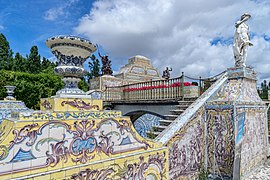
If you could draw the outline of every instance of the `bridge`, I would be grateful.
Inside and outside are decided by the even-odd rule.
[[[146,114],[150,114],[159,119],[154,125],[145,125],[147,120],[141,119],[141,124],[139,124],[140,128],[145,128],[142,130],[136,130],[145,132],[145,131],[149,133],[151,131],[152,136],[150,137],[155,137],[161,132],[168,126],[192,104],[199,96],[219,78],[225,73],[223,72],[218,74],[212,77],[206,78],[194,78],[187,76],[182,72],[181,76],[176,78],[143,82],[125,85],[121,86],[107,87],[104,93],[104,107],[108,109],[118,110],[122,112],[122,114],[126,116],[130,116],[131,120],[134,124],[135,128],[138,126],[135,122],[136,120]]]

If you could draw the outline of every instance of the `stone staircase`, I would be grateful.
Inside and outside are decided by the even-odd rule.
[[[164,116],[165,118],[160,120],[159,122],[159,126],[153,127],[152,131],[151,132],[147,132],[148,137],[152,139],[153,138],[154,138],[164,130],[180,115],[197,99],[187,99],[189,100],[178,101],[178,105],[175,105],[173,109],[170,112],[170,114]]]

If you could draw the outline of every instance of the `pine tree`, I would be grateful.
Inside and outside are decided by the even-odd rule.
[[[41,66],[41,70],[43,73],[47,73],[52,74],[54,73],[54,69],[56,66],[57,65],[53,62],[52,62],[44,57],[43,56]]]
[[[97,77],[101,76],[100,75],[100,66],[99,59],[96,58],[95,55],[92,55],[91,57],[91,61],[87,64],[89,64],[90,73],[88,74],[88,78],[91,79]]]
[[[0,69],[11,70],[13,62],[13,53],[9,45],[9,43],[6,38],[1,32],[0,35]]]
[[[27,59],[22,56],[17,52],[15,55],[14,60],[13,58],[13,62],[12,69],[10,70],[15,71],[26,72],[28,68],[28,66],[27,68],[28,63]]]
[[[268,93],[269,85],[268,87],[267,82],[265,79],[261,84],[261,90],[262,90],[260,94],[259,94],[262,99],[268,99]]]
[[[28,72],[31,73],[35,73],[35,74],[40,72],[41,68],[41,62],[40,55],[38,53],[38,47],[36,46],[32,46],[30,50],[30,53],[27,59],[28,59]]]

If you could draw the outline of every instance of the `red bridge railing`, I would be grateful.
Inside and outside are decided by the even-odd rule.
[[[182,76],[166,80],[158,80],[138,83],[112,87],[107,87],[104,93],[104,97],[105,101],[114,101],[118,100],[120,101],[125,100],[123,101],[132,100],[157,100],[176,99],[180,99],[184,97],[197,97],[199,96],[214,83],[217,79],[223,75],[225,71],[214,76],[207,78],[194,78],[186,76],[182,71]],[[195,86],[191,87],[185,87],[192,84],[188,82],[184,82],[184,79],[188,80],[193,82]]]
[[[107,87],[105,91],[105,101],[120,100],[152,100],[173,99],[177,99],[183,97],[185,83],[184,82],[184,77],[182,76],[180,77],[174,78],[166,80],[158,80],[138,83],[112,87]]]

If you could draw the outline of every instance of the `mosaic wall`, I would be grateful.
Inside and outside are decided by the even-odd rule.
[[[19,101],[0,101],[0,123],[1,123],[3,119],[11,117],[12,112],[20,112],[29,111],[29,110],[25,105],[23,102]]]
[[[267,150],[267,130],[266,113],[265,108],[266,107],[263,106],[259,107],[255,107],[251,108],[243,107],[238,107],[237,109],[237,113],[240,113],[245,112],[245,115],[244,134],[242,141],[241,152],[241,157],[240,172],[241,176],[245,176],[246,175],[253,169],[257,166],[263,164],[263,163],[266,159]]]
[[[170,179],[194,179],[201,175],[208,173],[221,176],[228,179],[235,177],[244,178],[252,170],[262,164],[265,160],[268,149],[267,142],[266,107],[258,95],[256,88],[256,82],[254,79],[242,78],[232,78],[226,74],[211,87],[170,125],[157,139],[169,148],[169,175]],[[238,148],[235,152],[236,146],[240,148],[240,159],[238,153]],[[240,172],[236,169],[240,169]]]
[[[173,136],[167,144],[169,148],[169,173],[170,179],[194,179],[201,173],[202,173],[206,163],[208,173],[220,173],[224,176],[231,177],[234,157],[234,143],[232,113],[233,113],[232,109],[227,109],[227,107],[219,107],[215,109],[212,107],[207,107],[207,110],[203,107],[195,114],[185,126]],[[206,117],[206,123],[204,122]]]
[[[147,137],[147,132],[150,132],[153,128],[154,127],[159,126],[159,120],[161,120],[161,118],[157,116],[150,114],[145,114],[143,115],[137,119],[134,123],[134,127],[139,134],[143,137]]]
[[[207,123],[207,150],[208,154],[207,155],[207,163],[208,171],[213,174],[219,174],[225,177],[232,177],[233,173],[234,155],[234,131],[233,110],[233,106],[225,105],[216,105],[214,106],[208,106],[206,111],[207,117],[206,121]]]
[[[68,118],[63,120],[57,119],[50,120],[40,117],[34,121],[25,119],[36,116],[33,115],[15,123],[10,120],[4,120],[0,127],[1,141],[0,150],[0,179],[8,179],[21,177],[26,178],[45,178],[64,179],[62,178],[73,179],[107,179],[130,179],[168,179],[168,168],[166,163],[168,160],[167,148],[164,147],[151,141],[147,141],[137,134],[129,119],[120,117],[112,118],[105,118],[99,121],[95,116],[93,119],[81,118],[86,116],[73,117],[73,119]]]
[[[256,82],[254,80],[244,79],[246,80],[238,79],[240,80],[234,79],[232,79],[228,81],[227,82],[214,97],[215,101],[226,101],[230,102],[234,101],[239,100],[243,102],[260,102],[262,101],[259,96],[257,90],[256,86]]]
[[[196,115],[192,117],[190,121],[179,131],[173,136],[167,144],[169,148],[169,175],[170,179],[194,179],[197,175],[201,168],[203,164],[204,154],[204,146],[205,142],[204,135],[204,109],[202,108]]]
[[[80,111],[97,111],[102,110],[103,106],[103,102],[102,101],[97,99],[83,98],[42,98],[40,104],[40,109],[43,111],[63,111],[67,112]]]

